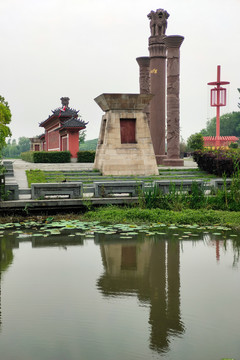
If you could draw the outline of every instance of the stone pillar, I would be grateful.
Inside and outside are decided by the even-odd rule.
[[[183,36],[174,35],[172,36],[168,36],[164,38],[164,42],[167,48],[167,158],[163,162],[164,165],[169,166],[184,166],[184,161],[180,157],[180,136],[179,113],[179,77],[180,69],[179,65],[180,47],[184,39]]]
[[[139,81],[140,93],[143,94],[149,94],[150,92],[150,73],[149,75],[150,58],[148,57],[137,57],[136,60],[139,66]],[[148,104],[144,110],[143,108],[143,112],[147,113],[146,114],[149,126],[150,126],[149,121],[150,123],[150,109]]]
[[[163,36],[151,36],[149,39],[150,65],[150,91],[154,96],[150,103],[150,131],[152,139],[155,154],[157,162],[157,164],[162,164],[165,157],[166,159],[165,152],[165,102],[166,96],[165,92],[166,82],[166,47],[163,41]]]

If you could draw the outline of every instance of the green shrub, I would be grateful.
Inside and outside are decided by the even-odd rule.
[[[199,150],[203,149],[204,144],[204,140],[202,135],[199,133],[195,133],[190,136],[187,141],[187,147],[188,151],[192,151]]]
[[[29,152],[21,153],[21,159],[27,161],[37,163],[69,163],[71,160],[71,153],[68,151],[39,151],[33,152],[35,151],[31,151]]]
[[[82,163],[93,163],[95,158],[95,151],[79,151],[77,154],[77,162]]]
[[[198,150],[194,152],[193,157],[194,161],[196,161],[200,169],[212,174],[219,176],[225,175],[229,177],[229,176],[233,176],[234,172],[238,169],[240,162],[240,153],[239,149],[219,149],[217,150],[210,150],[212,151],[204,150]]]
[[[237,149],[238,147],[238,143],[236,143],[232,142],[231,144],[230,142],[229,148],[233,149]]]
[[[34,152],[30,151],[26,152],[24,152],[20,154],[21,159],[28,162],[34,162]]]

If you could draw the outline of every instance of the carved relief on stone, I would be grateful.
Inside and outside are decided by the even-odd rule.
[[[167,25],[167,20],[169,16],[169,14],[163,9],[157,9],[156,11],[152,11],[147,15],[150,20],[150,24],[151,36],[164,36],[166,31]]]
[[[168,58],[167,66],[168,72],[169,73],[171,73],[171,75],[179,76],[179,71],[180,73],[179,66],[179,58],[177,57],[173,58]]]
[[[149,71],[148,68],[146,72],[146,69],[140,69],[140,85],[141,93],[150,93],[150,88]]]
[[[178,158],[179,156],[179,118],[178,116],[176,117],[172,117],[171,122],[167,124],[168,129],[167,134],[167,144],[168,158]]]
[[[177,76],[172,76],[170,77],[169,75],[168,80],[167,87],[167,91],[168,95],[175,95],[177,99],[179,95],[179,77]]]
[[[156,42],[152,43],[151,40],[151,36],[149,39],[149,47],[150,57],[161,57],[166,58],[166,47],[164,43],[160,42]]]

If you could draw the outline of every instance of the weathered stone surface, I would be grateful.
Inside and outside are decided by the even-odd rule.
[[[149,57],[139,57],[135,60],[138,62],[139,66],[139,79],[140,89],[140,93],[144,93],[146,94],[150,93],[150,77],[149,73],[150,59]]]
[[[149,20],[150,18],[150,26],[151,36],[164,36],[166,31],[167,25],[167,20],[169,16],[169,15],[166,10],[162,9],[158,9],[155,11],[151,11],[148,15]]]
[[[104,93],[94,99],[103,111],[116,110],[143,110],[145,107],[149,102],[153,96],[150,94],[110,94]]]
[[[161,164],[160,160],[165,157],[165,106],[166,94],[165,96],[166,88],[165,74],[166,70],[166,58],[162,56],[158,57],[154,55],[150,60],[150,91],[154,96],[150,103],[150,129],[153,146],[156,157],[158,164]],[[150,54],[151,56],[151,49]]]
[[[204,185],[204,181],[202,180],[175,180],[172,182],[168,180],[161,180],[159,181],[154,181],[153,185],[159,188],[164,194],[169,193],[171,186],[174,186],[175,190],[178,191],[188,192],[191,191],[193,183],[197,184],[197,186],[201,189],[202,189]]]
[[[83,186],[82,182],[67,182],[63,183],[37,183],[31,184],[31,195],[32,199],[37,199],[43,197],[43,198],[48,197],[69,196],[69,198],[81,198],[82,196],[83,190]]]
[[[140,190],[142,190],[144,185],[143,181],[107,181],[103,182],[94,182],[94,196],[97,197],[107,197],[108,195],[119,194],[129,194],[132,196],[138,196]]]
[[[167,159],[163,160],[164,165],[173,166],[183,166],[183,161],[180,157],[180,137],[179,114],[179,74],[180,70],[179,65],[179,49],[184,39],[182,36],[177,36],[173,36],[165,37],[163,41],[165,42],[167,49]]]
[[[154,96],[150,103],[150,131],[157,163],[162,164],[165,157],[165,111],[166,89],[166,46],[163,40],[164,38],[167,25],[167,19],[170,15],[164,9],[157,9],[155,12],[151,11],[148,15],[150,22],[151,35],[149,38],[150,70],[150,91]]]
[[[10,183],[6,183],[5,186],[5,191],[7,200],[18,200],[19,198],[19,187],[17,183],[16,182],[12,182]]]
[[[100,130],[100,134],[95,159],[94,168],[100,170],[105,175],[149,175],[158,174],[157,164],[155,158],[150,134],[146,114],[142,111],[153,96],[150,94],[104,94],[95,99],[99,106],[107,112],[103,116]],[[136,119],[135,135],[137,141],[133,143],[121,143],[121,138],[120,119]],[[118,109],[128,103],[128,109]]]

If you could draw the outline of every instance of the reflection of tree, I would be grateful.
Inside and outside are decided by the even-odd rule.
[[[141,302],[148,302],[150,306],[149,324],[151,325],[150,348],[160,353],[168,351],[171,335],[177,335],[183,333],[184,329],[181,319],[180,312],[180,287],[179,264],[179,242],[170,241],[166,242],[159,241],[155,242],[147,241],[141,242],[132,242],[127,244],[117,243],[100,245],[105,272],[98,280],[97,285],[100,291],[106,296],[117,296],[123,294],[130,294],[135,293]]]
[[[2,272],[7,270],[8,266],[12,263],[13,259],[12,245],[10,241],[6,240],[6,238],[2,237],[0,240],[0,330],[1,328],[1,323],[2,325],[1,318],[1,280]]]

